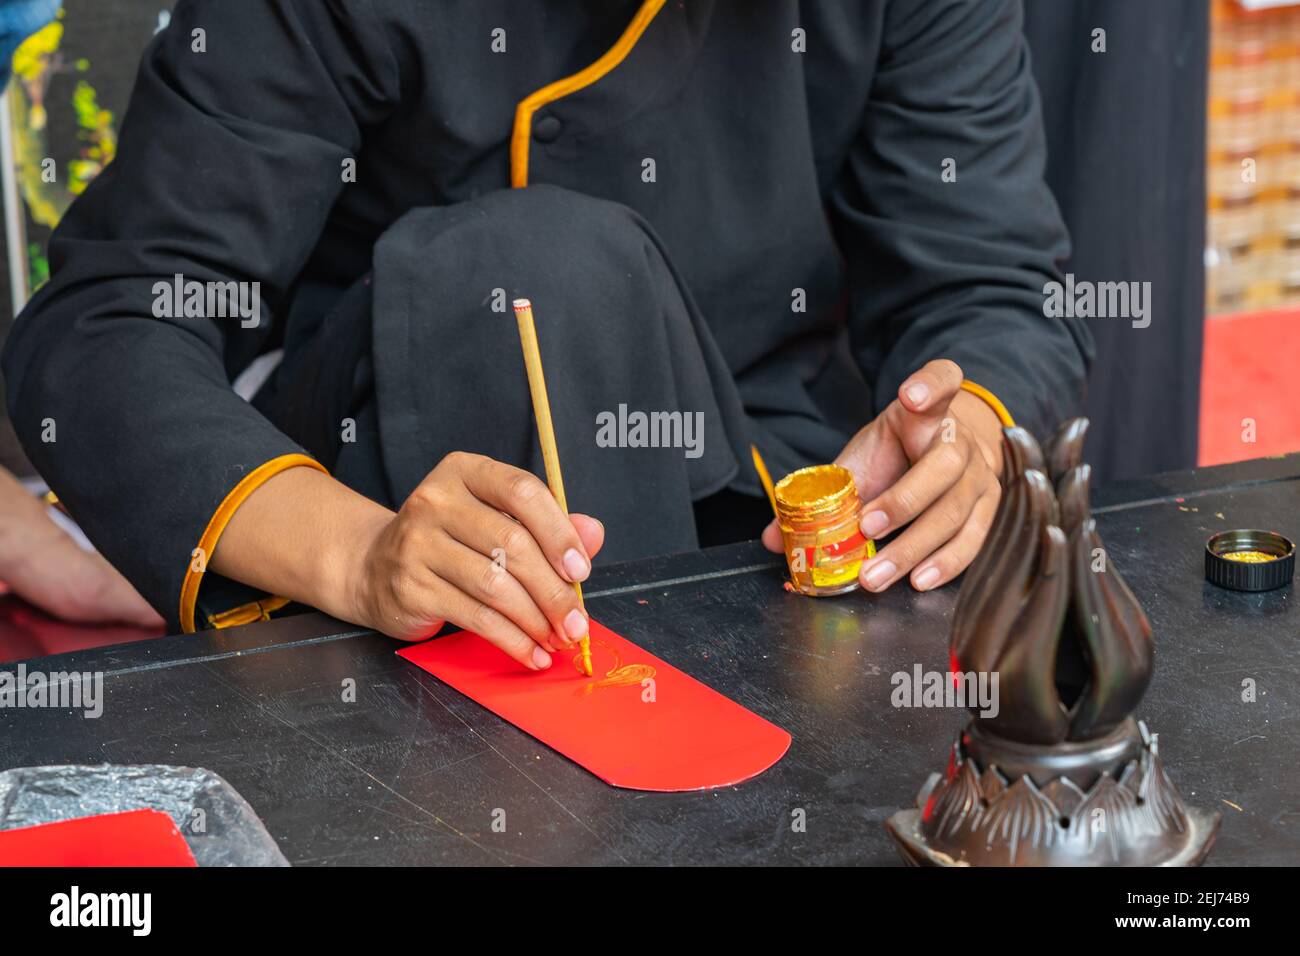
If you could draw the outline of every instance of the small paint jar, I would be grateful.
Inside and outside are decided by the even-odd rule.
[[[774,487],[774,498],[792,584],[797,592],[811,596],[828,596],[849,592],[859,587],[858,573],[865,558],[874,555],[874,546],[859,529],[860,502],[851,472],[839,465],[818,465],[801,469],[786,476]]]

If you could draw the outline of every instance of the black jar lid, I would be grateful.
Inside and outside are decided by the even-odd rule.
[[[1252,529],[1236,529],[1218,533],[1209,538],[1206,544],[1205,565],[1206,580],[1218,586],[1239,591],[1265,591],[1283,586],[1292,580],[1295,567],[1295,546],[1292,541],[1275,532]]]

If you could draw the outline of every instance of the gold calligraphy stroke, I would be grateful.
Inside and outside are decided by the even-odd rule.
[[[608,651],[613,658],[613,666],[598,680],[588,680],[576,692],[577,696],[584,697],[598,690],[614,687],[641,685],[644,680],[655,677],[657,668],[646,664],[635,664],[623,665],[620,654],[611,646],[602,640],[591,638],[592,645],[601,647]],[[584,677],[580,655],[574,655],[573,662],[575,668]]]

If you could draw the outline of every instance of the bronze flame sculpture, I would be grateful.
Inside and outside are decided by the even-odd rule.
[[[1016,427],[1004,430],[1002,498],[985,545],[966,573],[954,614],[950,645],[951,673],[998,674],[1000,701],[995,716],[975,715],[953,746],[946,775],[932,774],[918,796],[917,808],[898,812],[885,824],[907,862],[920,865],[1195,865],[1203,861],[1216,835],[1220,815],[1187,807],[1164,772],[1155,736],[1130,716],[1149,684],[1153,665],[1153,635],[1147,617],[1105,551],[1090,510],[1090,468],[1081,461],[1087,419],[1067,421],[1051,439],[1045,456],[1029,432]]]

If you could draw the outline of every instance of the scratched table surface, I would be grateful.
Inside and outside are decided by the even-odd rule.
[[[965,711],[894,708],[891,674],[943,668],[956,585],[923,595],[899,586],[884,594],[813,600],[784,592],[782,562],[752,543],[598,569],[588,590],[588,607],[596,619],[791,732],[794,744],[776,767],[740,786],[678,795],[615,790],[394,654],[395,641],[315,614],[197,636],[178,636],[45,658],[30,668],[104,672],[104,710],[97,720],[70,711],[0,709],[0,769],[62,763],[167,764],[208,768],[223,777],[248,800],[293,864],[898,864],[882,821],[910,804],[929,773],[942,770]],[[1223,822],[1210,864],[1300,864],[1300,618],[1292,586],[1259,595],[1220,591],[1203,581],[1203,545],[1210,532],[1233,527],[1264,527],[1300,540],[1300,455],[1160,476],[1098,490],[1093,500],[1106,546],[1147,611],[1157,636],[1156,677],[1138,713],[1157,734],[1167,767],[1188,802],[1223,812]],[[355,681],[355,703],[344,700],[348,680]]]

